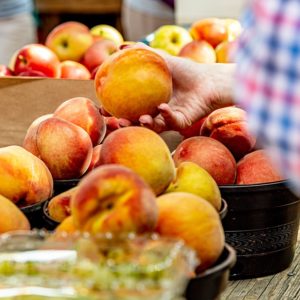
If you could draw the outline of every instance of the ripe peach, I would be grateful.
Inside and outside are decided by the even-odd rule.
[[[55,228],[54,239],[61,237],[61,235],[65,233],[72,234],[77,232],[79,230],[75,227],[74,223],[74,219],[72,215],[66,218]]]
[[[99,109],[93,101],[88,98],[82,97],[76,97],[65,101],[60,105],[57,108],[54,112],[54,117],[58,117],[62,119],[66,120],[84,129],[89,135],[91,139],[94,146],[100,143],[105,136],[106,128],[106,124],[103,116],[100,114]]]
[[[72,195],[76,192],[77,188],[77,186],[75,187],[70,189],[64,192],[57,195],[50,200],[48,204],[48,213],[51,218],[57,222],[61,223],[64,219],[68,217],[71,213],[70,203]]]
[[[166,63],[162,57],[152,51],[146,49],[128,48],[117,52],[111,55],[99,68],[95,77],[95,82],[96,94],[104,109],[113,116],[127,119],[131,121],[138,121],[139,117],[145,114],[154,115],[158,113],[157,106],[162,103],[169,102],[172,91],[172,77]]]
[[[101,165],[100,162],[100,156],[102,145],[103,144],[98,144],[100,145],[96,145],[93,149],[92,158],[89,166],[87,172],[89,172],[100,165]]]
[[[206,118],[205,116],[194,123],[190,126],[184,129],[180,130],[180,133],[185,139],[191,137],[195,136],[199,136],[200,134],[200,130]]]
[[[283,177],[279,173],[274,164],[272,164],[265,151],[266,150],[256,150],[246,155],[238,162],[237,167],[237,173],[236,184],[251,184],[273,182],[283,180]]]
[[[175,174],[175,167],[169,150],[166,144],[158,134],[148,129],[141,127],[132,127],[121,128],[109,134],[104,141],[102,147],[100,157],[100,164],[121,164],[131,169],[141,176],[152,188],[157,195],[163,192],[174,178]]]
[[[226,40],[228,40],[229,34],[228,36],[228,31],[226,22],[222,19],[218,18],[207,18],[196,21],[192,24],[190,28],[190,32],[194,40],[205,40],[215,48],[217,45]]]
[[[247,124],[247,116],[245,111],[237,107],[231,106],[218,109],[212,112],[206,119],[201,128],[200,133],[202,135],[208,136],[215,139],[219,141],[227,147],[232,153],[237,160],[239,159],[252,150],[256,142],[256,138],[249,132]]]
[[[216,59],[217,63],[234,63],[234,58],[233,56],[236,45],[236,42],[234,41],[224,41],[217,46],[215,50],[216,54]]]
[[[173,154],[173,158],[176,166],[179,166],[180,163],[184,161],[191,161],[197,164],[201,167],[205,169],[214,179],[218,185],[226,184],[230,184],[234,183],[236,174],[236,162],[233,156],[226,146],[214,139],[209,137],[199,136],[197,137],[193,137],[186,139],[180,143]]]
[[[43,160],[49,169],[54,179],[71,179],[78,178],[85,173],[90,163],[92,155],[92,142],[90,137],[86,131],[80,127],[63,119],[56,117],[51,117],[41,122],[38,126],[36,135],[33,138],[33,143],[36,143],[36,148],[38,152],[38,156]]]
[[[104,166],[100,166],[87,174],[79,183],[78,189],[72,198],[71,206],[75,227],[83,231],[87,231],[93,233],[111,232],[117,234],[124,232],[132,232],[141,233],[153,231],[156,225],[158,212],[154,194],[150,187],[145,183],[143,179],[131,170],[125,167],[118,165],[108,165]]]
[[[156,227],[156,231],[163,236],[168,236],[181,239],[196,252],[200,261],[199,271],[203,271],[213,264],[219,257],[223,250],[225,242],[223,227],[218,213],[214,207],[207,201],[198,196],[189,193],[177,192],[163,194],[157,198],[157,202],[159,213],[158,222]]]
[[[5,233],[10,231],[21,230],[30,230],[30,224],[27,218],[19,208],[13,203],[8,199],[1,195],[0,196],[0,220],[1,218],[0,227],[0,234]]]
[[[0,148],[0,194],[15,203],[22,203],[23,206],[34,204],[47,199],[51,197],[53,192],[53,179],[48,169],[42,160],[32,154],[28,151],[21,147],[13,145],[11,146]]]
[[[191,42],[182,47],[178,55],[178,56],[188,58],[199,63],[215,63],[216,61],[216,53],[214,49],[208,42],[204,41],[201,41],[195,40]]]

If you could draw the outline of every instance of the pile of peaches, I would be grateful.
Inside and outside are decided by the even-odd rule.
[[[14,53],[11,58],[8,66],[4,65],[0,65],[0,76],[21,76],[44,77],[75,79],[93,79],[98,68],[108,56],[118,51],[119,47],[135,42],[129,41],[125,41],[121,33],[115,28],[106,24],[100,24],[95,26],[90,29],[84,24],[74,21],[69,21],[58,25],[49,32],[44,44],[32,44],[26,45]],[[208,18],[202,19],[192,24],[189,29],[175,25],[166,25],[159,28],[154,32],[153,36],[149,42],[151,47],[165,51],[170,54],[190,59],[200,63],[228,63],[233,62],[233,58],[231,54],[234,49],[236,38],[242,33],[242,27],[239,21],[235,19]]]
[[[192,126],[172,153],[165,141],[159,134],[138,124],[138,117],[143,114],[156,115],[158,105],[169,101],[172,96],[172,77],[165,61],[159,54],[145,48],[125,48],[108,57],[99,67],[94,82],[98,103],[83,97],[67,99],[53,111],[34,120],[27,130],[22,146],[14,145],[0,148],[0,232],[18,229],[31,229],[29,224],[19,208],[50,199],[48,209],[51,217],[59,222],[56,232],[88,232],[93,234],[110,232],[114,234],[133,232],[139,234],[154,232],[182,240],[197,253],[199,261],[198,271],[205,270],[215,263],[224,249],[225,237],[219,213],[222,201],[219,186],[226,184],[245,184],[281,180],[263,150],[256,150],[256,139],[248,132],[246,112],[234,106],[216,110]],[[55,194],[55,181],[79,179],[78,185],[62,194]],[[116,121],[118,126],[109,126],[103,114],[110,114],[110,120]],[[190,132],[197,132],[192,137]]]

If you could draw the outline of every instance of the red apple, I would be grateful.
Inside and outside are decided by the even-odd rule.
[[[208,42],[204,41],[198,41],[197,40],[190,42],[182,47],[178,55],[178,56],[188,58],[199,63],[215,63],[216,61],[216,54],[214,49]]]
[[[2,65],[1,63],[0,68],[0,77],[5,76],[12,76],[14,75],[12,70],[8,67],[6,65]]]
[[[60,76],[60,63],[58,58],[55,53],[45,46],[40,44],[30,44],[23,47],[17,51],[14,62],[13,69],[15,75],[19,75],[28,76],[39,76],[59,78]]]
[[[105,59],[118,50],[118,46],[112,41],[110,40],[104,39],[95,42],[92,45],[84,54],[82,62],[89,70],[91,72],[97,67],[102,64]]]
[[[61,70],[61,78],[70,79],[76,79],[87,80],[91,78],[91,74],[87,68],[82,64],[81,63],[69,60],[68,60],[61,62],[61,66],[60,64]]]
[[[79,62],[87,49],[94,43],[93,38],[90,32],[88,27],[83,24],[79,22],[72,22],[68,22],[62,23],[55,27],[48,35],[45,42],[45,45],[54,51],[57,55],[61,61],[67,60],[71,60]]]

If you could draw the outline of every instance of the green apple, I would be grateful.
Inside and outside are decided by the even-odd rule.
[[[114,41],[118,46],[122,44],[124,40],[122,35],[121,34],[117,29],[112,26],[105,24],[101,24],[95,26],[90,29],[90,33],[95,37],[99,37],[104,39],[108,39]]]
[[[178,54],[182,47],[193,40],[189,32],[184,28],[180,26],[174,25],[165,25],[160,27],[154,32],[154,36],[153,39],[150,43],[150,47],[161,49],[169,53],[169,54],[176,55]]]
[[[215,208],[219,211],[221,207],[221,196],[219,188],[217,184],[211,175],[204,169],[198,165],[192,162],[185,161],[181,163],[178,167],[176,171],[176,176],[167,189],[164,193],[175,192],[188,192],[199,196],[211,203]]]

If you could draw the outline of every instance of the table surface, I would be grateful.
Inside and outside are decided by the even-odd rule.
[[[242,280],[230,281],[227,287],[221,296],[221,300],[243,300],[241,299],[250,300],[285,300],[300,299],[300,231],[298,231],[298,241],[293,262],[289,268],[275,275],[246,280]]]

